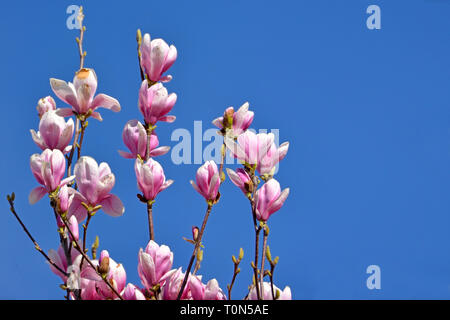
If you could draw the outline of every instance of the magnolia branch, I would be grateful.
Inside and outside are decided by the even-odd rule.
[[[27,228],[19,217],[15,209],[14,202],[15,198],[15,194],[13,192],[11,195],[7,195],[7,199],[10,205],[10,211],[12,212],[16,219],[22,227],[25,232],[34,245],[36,250],[41,253],[48,262],[51,265],[65,276],[68,277],[69,275],[59,267],[56,264],[51,258],[49,258],[47,254],[42,250],[37,242],[30,233]]]
[[[208,202],[208,205],[206,213],[204,217],[203,221],[198,237],[195,241],[195,246],[187,269],[179,292],[176,300],[180,300],[185,287],[194,261],[197,254],[197,252],[200,247],[203,234],[212,208],[212,204]]]

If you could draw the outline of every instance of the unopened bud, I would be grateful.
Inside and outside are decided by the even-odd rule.
[[[92,245],[91,250],[93,259],[96,259],[97,250],[99,246],[99,238],[97,235],[94,242]]]
[[[233,107],[228,107],[230,108],[227,108],[224,114],[223,119],[223,127],[224,129],[228,129],[232,127],[233,123],[233,119],[234,111]]]
[[[200,262],[203,260],[203,250],[199,250],[197,254],[197,261]]]
[[[196,241],[198,240],[199,230],[200,229],[196,226],[193,226],[192,228],[192,232],[193,240]]]
[[[239,260],[242,260],[244,256],[244,251],[241,247],[239,253]]]
[[[235,256],[233,254],[232,256],[232,260],[234,264],[237,264],[237,260]]]
[[[266,256],[269,262],[272,262],[271,254],[269,246],[267,246],[266,251]]]
[[[104,250],[103,250],[100,255],[99,268],[98,270],[100,274],[107,274],[109,271],[109,255],[108,251]]]
[[[275,300],[278,300],[280,298],[281,294],[280,290],[278,289],[277,288],[275,296]]]

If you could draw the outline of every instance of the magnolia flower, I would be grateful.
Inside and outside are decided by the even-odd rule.
[[[74,196],[69,208],[69,216],[75,215],[79,221],[83,220],[87,215],[86,208],[81,204],[83,203],[89,206],[94,207],[100,204],[104,212],[111,216],[121,216],[124,212],[124,207],[120,199],[115,195],[110,193],[115,183],[115,177],[108,164],[104,162],[99,165],[93,158],[86,156],[82,156],[77,162],[74,169],[76,183],[78,187],[78,191],[71,189],[69,190]]]
[[[162,288],[162,293],[161,295],[163,300],[176,300],[179,292],[181,288],[185,275],[182,271],[181,267],[178,269],[174,269],[168,272],[162,277],[161,281],[164,282],[164,286]],[[191,274],[188,278],[188,280],[181,296],[182,300],[191,298],[190,287],[190,283],[189,278],[191,278]]]
[[[63,153],[57,149],[53,150],[47,149],[40,154],[33,154],[30,159],[30,164],[31,170],[38,183],[42,185],[33,189],[29,195],[29,200],[30,204],[33,204],[40,200],[47,192],[53,192],[59,187],[65,185],[74,179],[74,175],[63,180],[63,178],[65,171],[66,162]]]
[[[78,241],[79,239],[79,232],[78,221],[74,215],[72,215],[69,219],[68,224],[70,231],[69,236],[72,242],[73,241]],[[73,234],[73,238],[72,236]]]
[[[126,124],[123,130],[122,137],[125,144],[131,152],[127,152],[119,150],[119,154],[125,158],[129,158],[130,159],[135,158],[139,155],[142,159],[146,159],[147,145],[147,132],[143,125],[137,120],[129,120]],[[170,149],[168,146],[158,147],[159,143],[159,140],[156,134],[152,132],[150,139],[150,157],[152,157],[166,154]]]
[[[233,106],[226,109],[223,116],[215,119],[212,123],[216,126],[221,129],[221,134],[224,135],[224,134],[232,138],[237,137],[248,129],[251,124],[253,120],[254,114],[252,111],[248,111],[249,107],[248,102],[245,102],[235,113]]]
[[[169,95],[167,90],[160,82],[149,87],[147,80],[144,80],[139,91],[139,97],[138,106],[147,124],[154,125],[159,121],[172,123],[171,122],[175,121],[176,117],[171,115],[166,115],[171,111],[177,100],[177,96],[174,92]]]
[[[70,119],[66,122],[63,117],[59,116],[54,110],[49,110],[42,115],[39,125],[39,130],[36,134],[36,130],[30,130],[33,140],[37,146],[43,150],[48,149],[57,149],[63,152],[64,154],[69,152],[73,146],[69,145],[72,138],[74,129],[74,123],[72,119]]]
[[[96,119],[101,121],[102,118],[99,112],[95,111],[97,108],[102,107],[116,112],[120,111],[121,107],[118,101],[114,98],[104,94],[99,94],[94,97],[97,87],[97,77],[93,69],[83,68],[76,72],[72,83],[52,78],[50,80],[50,84],[55,94],[63,101],[71,106],[73,108],[66,108],[58,109],[57,113],[61,116],[65,117],[75,114],[86,114],[91,111],[91,116]]]
[[[217,199],[219,189],[221,181],[220,182],[219,172],[216,164],[212,159],[211,161],[207,161],[197,170],[196,177],[196,183],[191,180],[190,182],[196,191],[202,195],[207,201],[213,201]]]
[[[226,300],[226,297],[219,285],[216,279],[211,279],[205,286],[202,282],[200,276],[191,276],[189,286],[193,300]]]
[[[116,294],[111,289],[104,281],[102,277],[104,277],[112,286],[117,292],[121,292],[125,288],[126,280],[126,274],[125,270],[121,264],[117,264],[109,255],[108,251],[103,250],[100,255],[100,260],[91,260],[96,270],[94,270],[90,264],[85,263],[81,272],[81,277],[90,280],[95,281],[95,284],[98,294],[105,299],[112,299],[117,298]],[[102,275],[101,277],[98,273]]]
[[[151,290],[156,284],[161,284],[161,280],[164,275],[171,269],[173,261],[173,254],[168,246],[163,245],[159,246],[157,243],[152,240],[150,240],[145,250],[140,249],[138,257],[138,273],[142,284],[146,289]]]
[[[267,133],[262,133],[256,134],[250,131],[246,131],[237,138],[237,143],[232,139],[226,136],[224,137],[224,141],[227,147],[230,151],[233,156],[242,162],[248,165],[257,165],[262,158],[265,157],[274,140],[274,136],[273,133],[265,134]]]
[[[124,300],[146,300],[145,296],[144,295],[140,290],[139,288],[138,288],[134,285],[130,283],[129,283],[121,293],[121,297],[122,296]]]
[[[150,158],[144,163],[138,159],[136,160],[135,165],[135,171],[137,179],[138,188],[143,194],[146,200],[153,200],[156,198],[157,194],[164,190],[172,184],[174,180],[165,180],[164,172],[162,166],[156,161]]]
[[[48,252],[48,256],[59,268],[67,273],[69,273],[68,268],[69,267],[63,247],[60,245],[56,251],[52,249],[51,248]],[[53,273],[61,278],[63,282],[66,282],[67,278],[68,277],[63,274],[51,264],[47,262],[49,264],[50,268]],[[72,261],[75,265],[80,262],[75,259],[79,256],[81,257],[80,253],[73,247],[72,247],[70,252]]]
[[[275,144],[276,143],[272,143],[266,154],[258,161],[256,169],[261,175],[266,175],[273,176],[274,171],[276,166],[286,155],[288,151],[289,146],[289,142],[284,142],[278,149]]]
[[[236,186],[240,188],[242,192],[246,195],[253,192],[253,183],[249,175],[245,169],[239,168],[235,171],[231,169],[227,168],[227,172],[230,179]]]
[[[278,181],[274,179],[271,179],[263,185],[260,189],[255,192],[255,198],[256,218],[261,221],[267,221],[271,215],[280,209],[289,195],[289,188],[284,189],[281,193],[280,185]]]
[[[66,186],[68,185],[63,185],[60,189],[58,193],[59,203],[59,208],[61,212],[62,213],[67,212],[71,203],[73,198],[73,194],[69,194],[69,188]]]
[[[147,32],[143,38],[142,44],[140,48],[141,56],[141,65],[148,78],[149,79],[154,82],[160,81],[167,82],[171,80],[172,76],[168,75],[163,77],[162,74],[168,70],[174,63],[177,57],[177,50],[173,45],[169,46],[163,39],[157,39],[151,40],[150,36]]]
[[[40,118],[47,112],[51,110],[56,110],[56,104],[54,100],[51,96],[46,96],[48,97],[41,98],[38,102],[38,104],[36,108],[38,112],[39,118]]]
[[[81,296],[82,300],[102,300],[105,298],[98,293],[97,285],[97,281],[81,278]],[[86,264],[88,263],[84,263],[83,266]],[[80,275],[81,277],[81,272]]]
[[[282,291],[277,287],[274,285],[273,287],[274,293],[276,300],[292,300],[292,296],[290,287],[286,286],[284,290]],[[263,282],[263,300],[274,300],[273,297],[271,283],[267,282]],[[257,300],[257,294],[256,289],[257,288],[253,287],[250,292],[248,298],[250,300]]]

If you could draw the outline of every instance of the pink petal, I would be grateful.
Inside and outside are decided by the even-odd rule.
[[[54,92],[61,100],[70,105],[76,110],[78,110],[78,106],[77,97],[76,93],[73,87],[66,82],[62,80],[52,78],[51,77],[50,82],[51,87]]]
[[[164,116],[158,119],[159,121],[171,123],[175,121],[176,120],[176,116],[170,115],[166,116]]]
[[[47,191],[44,187],[40,186],[35,188],[30,192],[28,199],[30,204],[34,204],[40,200],[47,192]]]
[[[92,111],[91,117],[100,121],[103,121],[103,119],[100,113],[95,111],[93,113]]]
[[[62,117],[68,117],[73,115],[73,110],[70,108],[61,108],[56,110],[56,114]]]
[[[122,202],[116,195],[110,194],[107,198],[103,199],[100,203],[101,206],[102,204],[102,210],[107,214],[111,216],[115,217],[123,215],[123,214],[125,210]]]
[[[102,107],[108,109],[109,109],[114,112],[119,112],[121,109],[120,103],[116,99],[105,94],[98,94],[94,99],[91,104],[90,108],[94,110],[94,109],[98,107]]]
[[[118,153],[123,157],[127,159],[132,159],[136,157],[132,154],[121,150],[118,150]]]
[[[153,149],[150,153],[150,156],[153,157],[163,155],[169,152],[170,148],[169,146],[164,146]]]
[[[47,149],[46,148],[45,144],[39,133],[36,133],[36,131],[32,129],[30,130],[32,137],[33,141],[35,142],[37,146],[43,150]]]

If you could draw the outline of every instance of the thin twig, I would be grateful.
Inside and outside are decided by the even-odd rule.
[[[264,288],[263,283],[265,270],[264,272],[265,262],[265,261],[267,242],[268,234],[266,225],[264,225],[263,244],[263,248],[261,262],[260,281],[260,289],[261,299],[264,300]]]
[[[136,34],[137,43],[138,59],[140,71],[141,81],[144,81],[145,78],[144,73],[142,68],[141,59],[141,53],[140,48],[142,43],[142,39],[141,30],[139,29],[137,29],[137,36]]]
[[[77,147],[78,143],[78,139],[81,131],[80,128],[80,121],[78,117],[76,119],[76,130],[73,144],[68,158],[68,176],[71,176],[71,167],[75,150]]]
[[[10,210],[13,214],[29,238],[33,243],[35,247],[36,250],[41,253],[44,257],[51,265],[65,276],[68,277],[69,275],[68,273],[64,271],[59,267],[56,264],[51,258],[49,258],[47,254],[42,250],[37,242],[33,237],[17,214],[15,210],[14,201],[14,193],[10,194],[12,195],[7,195],[7,199],[10,205]]]
[[[184,279],[177,297],[177,300],[180,300],[187,282],[194,260],[197,254],[197,252],[200,247],[203,234],[212,208],[212,204],[208,203],[207,211],[206,211],[200,231],[196,240],[195,246],[187,269],[185,275]]]
[[[79,143],[77,145],[77,161],[80,158],[81,154],[81,150],[84,136],[86,127],[87,127],[87,122],[84,118],[84,120],[81,120],[81,131]]]
[[[74,247],[82,256],[94,270],[102,279],[113,292],[120,300],[124,300],[123,298],[117,291],[109,282],[106,278],[102,277],[102,276],[98,271],[95,266],[86,254],[80,247],[78,243],[79,242],[73,241],[74,245]],[[64,223],[72,238],[72,239],[76,239],[75,238],[73,234],[68,225],[68,223],[65,218],[64,220],[63,218],[63,223]]]
[[[228,300],[231,300],[231,294],[233,286],[235,282],[237,276],[240,272],[239,264],[243,258],[243,249],[241,248],[240,250],[238,259],[237,260],[233,254],[232,258],[234,266],[234,270],[232,280],[230,284],[228,286],[227,284],[228,294]]]
[[[79,10],[79,14],[78,14],[77,18],[79,22],[80,30],[80,37],[75,39],[78,45],[80,60],[80,69],[82,69],[84,65],[84,61],[86,54],[85,50],[84,52],[83,49],[82,44],[84,36],[84,33],[86,29],[83,25],[84,14],[83,13],[83,7],[81,6]]]
[[[152,205],[153,205],[151,201],[150,201],[148,202],[147,203],[147,212],[148,218],[149,230],[150,240],[154,240],[154,227],[153,220],[152,209]]]
[[[86,221],[85,225],[83,225],[83,252],[86,252],[86,247],[87,233],[88,227],[92,217],[93,216],[89,210],[88,209]],[[84,256],[81,260],[80,265],[80,270],[81,270],[84,260]]]

